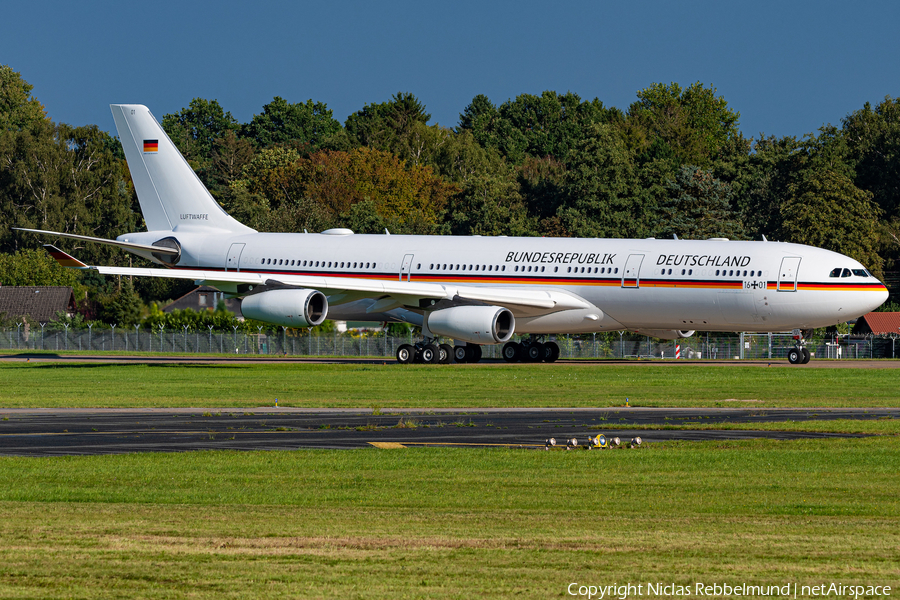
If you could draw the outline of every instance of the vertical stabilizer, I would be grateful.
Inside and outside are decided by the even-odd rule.
[[[153,231],[173,230],[177,227],[210,228],[237,233],[250,233],[254,230],[245,226],[227,214],[210,194],[147,107],[140,105],[110,105],[148,230]]]

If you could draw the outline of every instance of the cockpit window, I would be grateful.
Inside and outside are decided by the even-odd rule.
[[[841,268],[834,268],[830,273],[830,277],[840,277],[841,272]]]
[[[866,270],[862,269],[853,269],[852,271],[854,276],[864,277],[868,277],[868,274]]]
[[[849,277],[852,275],[850,269],[844,268],[842,271],[841,277],[843,278],[845,277]]]

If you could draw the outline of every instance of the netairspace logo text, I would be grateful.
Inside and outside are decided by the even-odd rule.
[[[588,585],[575,582],[568,585],[567,590],[568,595],[590,599],[602,600],[607,599],[624,600],[646,596],[661,597],[766,597],[799,598],[831,597],[835,598],[886,597],[891,596],[891,587],[879,585],[854,585],[838,583],[824,583],[817,585],[800,585],[793,583],[778,585],[726,584],[719,583],[707,584],[699,582],[689,585],[660,582],[656,583],[634,584]]]

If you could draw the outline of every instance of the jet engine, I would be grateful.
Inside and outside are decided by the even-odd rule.
[[[642,329],[635,332],[652,337],[662,339],[671,340],[691,337],[696,332],[693,330],[644,330]]]
[[[427,318],[427,326],[432,333],[475,344],[497,344],[506,342],[513,336],[515,328],[515,319],[513,314],[506,308],[494,306],[457,306],[428,313]]]
[[[326,296],[317,290],[305,289],[276,289],[248,296],[243,299],[241,305],[241,311],[244,317],[287,327],[308,327],[320,325],[325,319],[328,311],[328,304]]]

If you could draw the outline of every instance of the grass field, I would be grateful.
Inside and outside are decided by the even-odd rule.
[[[565,597],[568,584],[675,583],[818,584],[832,582],[898,586],[900,579],[900,481],[900,438],[783,442],[660,443],[646,449],[599,452],[428,449],[243,453],[220,452],[57,458],[0,458],[0,480],[16,484],[0,486],[0,598],[534,598]]]
[[[392,362],[382,365],[255,364],[225,365],[42,363],[0,363],[0,407],[244,407],[271,406],[277,397],[281,406],[314,407],[620,407],[627,396],[633,406],[699,407],[716,406],[793,407],[900,407],[900,371],[889,369],[807,369],[785,366],[760,367],[738,366],[595,365],[564,364],[544,365],[398,365]]]
[[[552,452],[497,449],[432,449],[263,452],[209,452],[82,457],[0,459],[0,598],[569,598],[568,585],[679,584],[713,583],[779,585],[860,584],[900,586],[900,419],[719,425],[699,422],[677,427],[778,429],[881,434],[877,438],[825,440],[655,443],[638,450]],[[387,365],[144,365],[0,363],[0,407],[260,407],[273,405],[315,407],[616,407],[629,397],[632,406],[703,407],[898,407],[900,379],[893,370],[804,369],[787,367],[623,365],[504,365],[401,366]],[[598,423],[609,434],[628,423]]]

